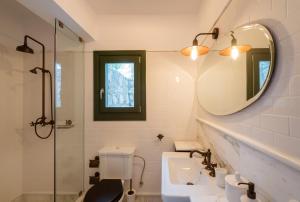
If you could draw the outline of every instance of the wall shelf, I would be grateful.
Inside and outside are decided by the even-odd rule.
[[[223,134],[223,135],[227,135],[237,140],[242,143],[259,151],[279,161],[299,171],[300,171],[300,159],[291,156],[281,152],[269,146],[262,144],[261,143],[250,138],[240,133],[233,131],[222,126],[207,120],[197,117],[196,120],[200,123],[207,125],[217,130]]]

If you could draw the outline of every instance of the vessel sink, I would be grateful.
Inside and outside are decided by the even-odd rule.
[[[162,196],[163,202],[215,202],[220,201],[220,199],[224,197],[224,189],[218,187],[215,182],[215,178],[209,176],[202,163],[203,159],[194,157],[195,158],[189,158],[189,153],[179,152],[164,152],[162,156]]]

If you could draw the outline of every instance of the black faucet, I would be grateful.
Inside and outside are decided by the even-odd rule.
[[[208,149],[207,156],[207,167],[206,165],[205,169],[210,171],[209,174],[211,177],[215,177],[215,169],[217,166],[217,164],[216,163],[212,163],[211,160],[211,154],[210,149]]]
[[[208,152],[202,152],[198,150],[194,150],[190,151],[190,157],[191,159],[194,153],[198,153],[203,156],[204,156],[204,159],[202,163],[204,165],[206,165],[205,169],[210,171],[209,174],[211,177],[215,177],[215,167],[217,167],[217,164],[211,162],[211,152],[209,148],[207,151]]]
[[[207,165],[207,156],[208,152],[210,152],[209,148],[207,152],[205,152],[197,150],[192,150],[190,151],[190,155],[189,155],[191,159],[194,153],[198,153],[205,158],[204,159],[202,162],[203,165]]]

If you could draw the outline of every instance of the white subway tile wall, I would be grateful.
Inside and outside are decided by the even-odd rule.
[[[264,25],[269,28],[275,39],[277,55],[275,71],[270,86],[260,100],[241,112],[229,116],[217,117],[210,115],[200,107],[198,115],[202,118],[209,120],[228,128],[241,133],[257,141],[275,149],[292,157],[300,159],[300,59],[300,31],[299,20],[300,0],[233,0],[227,10],[217,24],[221,31],[221,35],[231,30],[235,27],[250,23],[259,23]],[[218,154],[222,153],[223,160],[239,171],[251,180],[257,183],[259,191],[272,201],[284,202],[293,199],[300,200],[300,193],[294,187],[300,187],[300,172],[296,171],[280,162],[273,159],[242,144],[238,148],[239,160],[234,160],[230,157],[234,153],[224,154],[224,148],[218,150],[218,146],[225,144],[227,139],[214,137],[216,132],[213,133],[202,125],[198,126],[203,129],[198,129],[201,137],[203,136],[209,139],[210,143],[214,145]]]
[[[91,102],[93,96],[92,77],[93,75],[92,68],[86,68],[86,97],[85,140],[85,180],[86,189],[88,186],[88,176],[92,175],[98,170],[88,168],[88,161],[97,155],[97,151],[104,146],[136,146],[136,154],[144,157],[146,161],[146,167],[143,182],[143,186],[139,186],[139,180],[142,168],[142,163],[140,159],[135,159],[134,164],[134,176],[133,180],[134,186],[138,193],[151,194],[160,194],[161,176],[161,154],[165,151],[174,151],[173,140],[196,140],[197,135],[197,124],[195,119],[197,102],[194,97],[194,87],[197,65],[188,59],[183,57],[178,53],[151,53],[147,52],[147,65],[146,69],[147,89],[146,95],[147,103],[147,121],[115,121],[93,122],[93,102]],[[92,53],[86,53],[86,57],[87,67],[92,67]],[[156,136],[161,133],[165,136],[160,143]]]

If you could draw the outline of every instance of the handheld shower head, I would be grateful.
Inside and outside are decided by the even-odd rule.
[[[28,46],[26,42],[23,43],[25,44],[16,47],[16,51],[27,53],[33,54],[34,53],[33,49]]]
[[[37,74],[37,67],[34,68],[30,70],[29,71],[34,74]]]

